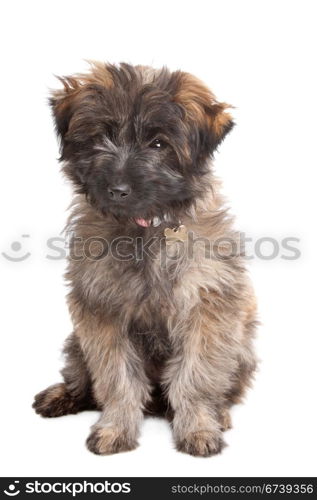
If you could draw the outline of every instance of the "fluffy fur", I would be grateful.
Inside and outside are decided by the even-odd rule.
[[[68,227],[72,235],[67,277],[71,289],[68,300],[75,331],[66,342],[66,365],[63,371],[64,383],[50,387],[35,397],[34,409],[41,415],[51,417],[96,408],[102,412],[87,441],[88,449],[99,454],[108,454],[135,448],[144,412],[169,414],[177,449],[194,455],[207,456],[219,452],[223,445],[222,433],[230,426],[229,410],[232,404],[239,402],[249,384],[256,365],[252,344],[256,311],[255,300],[239,249],[239,234],[232,229],[232,221],[225,210],[211,166],[212,154],[234,125],[226,104],[218,102],[212,92],[194,76],[180,71],[156,70],[149,67],[92,63],[90,73],[61,78],[63,89],[54,92],[50,101],[60,142],[63,170],[72,181],[77,194]],[[186,226],[189,239],[166,244],[164,229],[178,227],[180,223]],[[146,248],[140,259],[138,245],[140,240]]]

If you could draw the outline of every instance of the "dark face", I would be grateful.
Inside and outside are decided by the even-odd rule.
[[[166,70],[154,71],[149,76],[149,68],[146,75],[144,68],[122,65],[118,68],[113,66],[98,66],[93,68],[90,76],[74,79],[64,79],[65,91],[55,94],[51,101],[54,111],[57,129],[62,141],[62,157],[65,171],[74,183],[78,192],[85,193],[90,203],[103,213],[126,219],[133,219],[139,225],[148,226],[155,215],[161,217],[168,213],[174,214],[192,204],[203,192],[206,187],[204,177],[208,170],[207,160],[232,124],[230,116],[223,112],[223,105],[212,101],[213,95],[208,92],[210,113],[205,105],[199,103],[199,89],[187,89],[184,80],[186,73],[170,73]],[[211,131],[211,124],[216,129]],[[203,87],[204,93],[209,91]],[[193,79],[192,86],[197,81]],[[218,118],[221,113],[222,121]]]

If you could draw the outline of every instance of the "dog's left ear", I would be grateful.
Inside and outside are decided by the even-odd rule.
[[[212,155],[218,146],[233,127],[234,123],[230,114],[226,110],[232,106],[225,103],[218,102],[213,93],[198,79],[189,73],[177,72],[174,75],[177,82],[174,97],[174,101],[182,107],[185,113],[184,117],[189,128],[196,132],[199,138],[199,147],[201,152]]]

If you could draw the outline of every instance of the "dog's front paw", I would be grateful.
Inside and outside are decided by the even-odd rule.
[[[232,422],[230,414],[228,409],[226,408],[225,408],[220,412],[219,417],[219,421],[221,428],[222,431],[226,431],[232,429]]]
[[[200,430],[202,431],[192,432],[186,435],[183,439],[179,439],[176,444],[179,451],[192,455],[197,456],[206,457],[220,453],[224,445],[221,435],[216,435],[212,432],[207,430]]]
[[[80,411],[80,407],[78,403],[68,392],[64,383],[60,383],[49,387],[45,390],[36,395],[34,402],[32,406],[36,412],[44,417],[57,417],[62,416],[68,414],[72,414],[76,413]]]
[[[96,454],[103,455],[113,454],[121,452],[128,451],[135,449],[138,445],[137,441],[126,432],[122,431],[115,427],[96,427],[89,436],[86,442],[88,449],[92,452]]]

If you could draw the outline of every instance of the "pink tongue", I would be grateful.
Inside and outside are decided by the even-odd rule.
[[[146,220],[142,218],[136,218],[134,219],[137,224],[142,227],[149,227],[151,224],[151,220]]]

